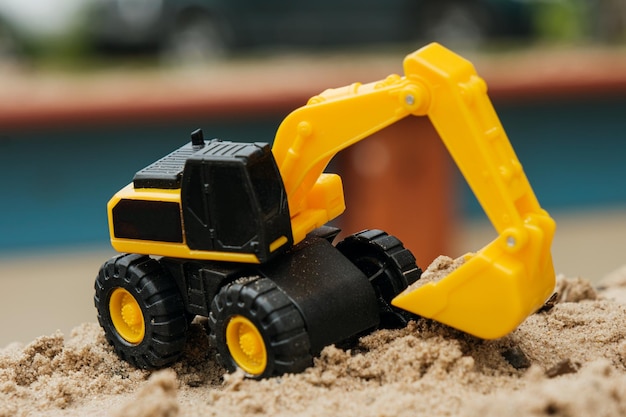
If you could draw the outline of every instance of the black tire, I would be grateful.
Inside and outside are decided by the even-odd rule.
[[[98,315],[98,320],[105,332],[105,336],[120,358],[139,368],[148,369],[158,369],[172,364],[179,358],[184,349],[188,331],[188,319],[176,284],[157,261],[147,256],[132,254],[124,254],[107,261],[101,268],[95,283],[95,293],[94,300]],[[129,320],[125,315],[124,308],[130,304],[131,312]],[[127,304],[119,305],[118,299],[130,300]],[[129,294],[134,300],[128,298]]]
[[[310,349],[310,342],[302,316],[292,301],[269,278],[239,280],[222,288],[213,301],[209,317],[210,335],[211,341],[218,351],[218,360],[231,372],[240,367],[249,377],[257,379],[289,373],[297,373],[312,365],[313,361]],[[238,351],[242,351],[236,343],[229,344],[227,333],[238,320],[244,320],[252,331],[258,332],[264,346],[264,352],[252,359],[253,353],[245,352],[247,356],[243,359],[237,359]],[[258,362],[258,356],[263,356],[264,365]]]
[[[347,237],[336,245],[337,249],[362,271],[369,279],[377,294],[381,316],[381,322],[380,327],[387,328],[396,328],[405,326],[412,316],[408,313],[396,308],[391,305],[391,300],[410,285],[421,277],[422,270],[416,265],[416,259],[411,252],[405,248],[399,239],[380,230],[366,230]]]

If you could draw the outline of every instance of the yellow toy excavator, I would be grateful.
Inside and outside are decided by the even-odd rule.
[[[104,263],[97,277],[95,300],[99,321],[118,355],[142,368],[157,368],[173,363],[182,353],[190,320],[197,315],[208,317],[211,340],[227,370],[242,369],[249,377],[258,378],[304,370],[324,346],[343,341],[378,327],[404,325],[414,314],[430,318],[482,338],[497,338],[509,333],[543,304],[555,288],[550,248],[555,223],[539,204],[489,100],[486,86],[469,62],[438,44],[431,44],[405,57],[404,76],[392,75],[381,81],[326,90],[292,113],[280,125],[273,144],[205,140],[201,130],[192,133],[192,141],[137,173],[131,184],[119,191],[107,205],[112,246],[122,254]],[[438,282],[419,283],[421,273],[413,256],[398,239],[378,230],[365,230],[333,244],[339,230],[325,225],[345,210],[340,176],[323,172],[334,154],[400,119],[410,116],[428,116],[499,234],[495,240],[476,253],[465,255],[465,263]]]

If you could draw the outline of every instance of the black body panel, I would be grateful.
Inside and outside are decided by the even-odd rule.
[[[318,354],[325,346],[343,341],[357,334],[374,328],[379,324],[380,318],[377,296],[367,277],[332,245],[327,237],[333,234],[328,234],[328,228],[318,235],[312,234],[281,257],[264,265],[246,265],[229,263],[188,261],[162,258],[161,263],[165,265],[177,282],[183,296],[187,309],[190,313],[207,316],[212,299],[221,287],[239,278],[260,276],[270,279],[293,301],[303,317],[310,340],[312,354]],[[198,291],[201,286],[202,294]]]
[[[359,333],[376,327],[380,320],[376,294],[367,277],[325,238],[309,236],[281,258],[260,267],[264,275],[275,282],[296,304],[304,317],[311,344],[311,348],[314,354],[322,350],[325,346],[345,340]]]

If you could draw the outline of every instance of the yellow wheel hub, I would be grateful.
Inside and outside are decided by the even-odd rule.
[[[130,292],[123,288],[116,288],[111,295],[109,303],[109,309],[112,322],[115,329],[120,336],[129,343],[134,344],[138,344],[142,342],[145,335],[145,324],[143,314],[139,305],[136,299]]]
[[[256,326],[248,319],[240,315],[236,315],[229,320],[226,329],[226,342],[232,357],[237,365],[243,370],[249,374],[254,375],[260,375],[265,371],[267,364],[267,350],[261,334]]]

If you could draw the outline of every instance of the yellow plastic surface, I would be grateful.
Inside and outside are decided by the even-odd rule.
[[[110,200],[107,207],[109,230],[112,245],[115,250],[122,253],[132,253],[159,256],[165,256],[191,259],[260,264],[257,255],[250,253],[234,253],[214,251],[202,251],[190,249],[186,244],[183,227],[183,243],[172,243],[156,241],[119,238],[115,237],[113,225],[113,208],[120,200],[125,199],[153,201],[174,202],[180,205],[180,189],[134,189],[132,182],[114,195]],[[280,247],[279,242],[275,242],[276,248]]]
[[[255,376],[261,375],[265,370],[267,366],[267,350],[262,335],[254,324],[244,316],[236,315],[229,320],[226,330],[226,342],[231,355],[238,367],[248,374]]]
[[[135,345],[143,341],[145,334],[145,324],[142,311],[138,303],[132,294],[123,288],[119,287],[112,292],[109,302],[109,309],[110,315],[114,328],[121,337],[129,343]]]
[[[392,301],[394,305],[422,316],[429,317],[482,338],[498,338],[512,331],[529,315],[541,307],[554,289],[555,277],[550,248],[556,224],[540,206],[488,97],[486,84],[476,73],[471,63],[435,43],[410,55],[404,61],[405,73],[429,87],[428,115],[446,146],[498,233],[498,238],[474,255],[468,257],[467,262],[441,281],[405,291]]]
[[[261,263],[256,255],[248,253],[234,253],[214,251],[206,251],[192,250],[184,243],[169,243],[157,241],[146,241],[129,239],[111,238],[111,243],[114,249],[121,253],[132,253],[159,256],[164,256],[189,259],[206,260],[257,264]]]
[[[282,236],[271,243],[270,243],[269,247],[269,251],[272,252],[276,251],[278,249],[287,243],[288,243],[288,239],[286,236]]]
[[[390,76],[385,80],[368,84],[355,84],[341,88],[327,90],[318,96],[312,97],[306,105],[294,111],[284,119],[277,132],[272,149],[285,185],[291,215],[294,243],[301,241],[307,233],[340,215],[345,209],[343,190],[339,176],[322,173],[330,161],[340,151],[410,114],[424,114],[425,109],[418,100],[413,103],[406,96],[420,97],[422,88],[398,76]]]
[[[294,230],[294,242],[298,242],[312,225],[320,225],[332,219],[343,210],[343,191],[339,186],[325,187],[323,171],[336,153],[408,115],[428,116],[499,234],[496,240],[468,259],[466,263],[443,280],[407,290],[392,301],[394,305],[419,315],[432,318],[456,328],[483,338],[496,338],[510,332],[547,299],[553,290],[555,281],[550,249],[555,227],[554,221],[540,206],[488,97],[486,84],[476,73],[471,63],[438,44],[433,43],[407,56],[404,62],[405,76],[392,75],[381,81],[327,90],[290,114],[279,127],[272,149],[286,187]]]

